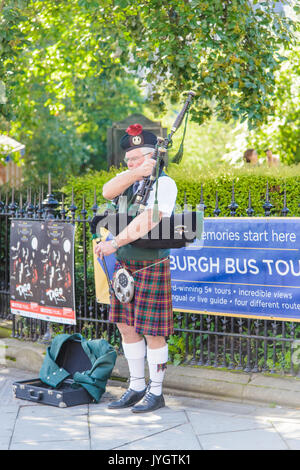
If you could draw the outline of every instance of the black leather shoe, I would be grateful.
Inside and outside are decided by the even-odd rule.
[[[134,413],[141,413],[150,412],[156,410],[165,406],[165,402],[164,398],[162,394],[158,396],[153,394],[149,391],[147,391],[147,392],[142,400],[133,407],[131,411]]]
[[[129,388],[122,396],[119,400],[110,402],[108,406],[109,409],[118,409],[123,408],[130,407],[134,405],[140,401],[144,396],[146,392],[146,387],[144,390],[140,391],[136,391]]]

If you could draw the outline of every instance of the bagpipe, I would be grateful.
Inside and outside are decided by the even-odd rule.
[[[154,228],[141,238],[131,242],[131,245],[142,248],[162,249],[167,248],[181,248],[191,243],[197,238],[201,238],[203,227],[203,216],[204,214],[203,205],[198,205],[196,211],[192,211],[184,210],[180,213],[174,213],[169,217],[163,217],[159,221],[159,210],[157,197],[158,189],[158,179],[161,175],[164,164],[164,158],[168,148],[172,145],[172,137],[181,125],[186,115],[186,120],[182,143],[179,151],[175,158],[177,164],[180,160],[183,152],[183,142],[186,128],[188,113],[192,100],[195,95],[194,91],[189,91],[188,96],[172,127],[170,132],[166,138],[158,137],[152,157],[156,162],[151,175],[143,178],[143,182],[140,188],[134,197],[133,203],[128,211],[127,202],[127,196],[120,195],[115,202],[115,209],[106,210],[103,214],[97,214],[90,223],[90,228],[93,235],[99,234],[102,226],[114,236],[116,236],[129,225],[132,220],[146,209],[150,193],[154,188],[155,183],[155,199],[153,209],[153,222],[157,222]]]
[[[131,242],[131,245],[141,248],[164,249],[173,249],[183,247],[192,242],[196,239],[200,239],[203,231],[203,205],[200,204],[197,208],[197,211],[185,211],[173,214],[169,217],[162,217],[160,223],[145,235],[135,241]],[[115,236],[124,230],[135,217],[124,213],[105,211],[105,213],[100,215],[96,215],[92,220],[90,224],[92,235],[99,233],[102,226]]]

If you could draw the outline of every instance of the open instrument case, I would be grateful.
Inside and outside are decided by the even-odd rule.
[[[71,341],[66,341],[62,346],[56,361],[58,366],[69,372],[70,376],[66,379],[56,388],[50,386],[44,383],[38,378],[34,378],[30,380],[20,381],[13,383],[13,393],[16,398],[22,399],[62,408],[94,402],[93,398],[89,394],[82,386],[74,387],[74,383],[73,376],[75,372],[83,372],[91,369],[92,365],[89,359],[83,349],[80,341],[76,340]]]

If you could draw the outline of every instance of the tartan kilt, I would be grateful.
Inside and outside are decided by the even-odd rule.
[[[145,335],[158,336],[168,336],[173,333],[173,316],[171,287],[170,264],[169,259],[134,274],[134,271],[161,261],[157,259],[149,261],[141,261],[127,260],[121,262],[117,261],[115,267],[115,271],[122,267],[128,270],[133,276],[135,283],[134,297],[130,303],[121,303],[114,294],[111,297],[111,305],[109,315],[109,321],[117,323],[124,323],[130,326],[134,326],[137,333]]]

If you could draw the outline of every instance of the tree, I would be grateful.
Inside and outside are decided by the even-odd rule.
[[[27,17],[24,13],[28,4],[28,0],[12,0],[8,1],[0,0],[0,119],[0,123],[13,118],[13,111],[10,105],[11,101],[14,100],[12,93],[12,87],[15,77],[17,58],[24,48],[28,43],[26,36],[20,27],[21,23],[27,20]]]
[[[47,172],[50,161],[56,172],[82,171],[89,167],[99,168],[105,164],[106,127],[114,120],[121,119],[133,111],[141,110],[143,99],[135,83],[146,84],[148,89],[148,101],[156,114],[165,109],[164,102],[178,102],[180,93],[192,88],[198,93],[191,111],[192,117],[199,125],[214,115],[226,122],[236,119],[248,120],[250,128],[264,121],[275,112],[272,97],[275,75],[283,59],[280,53],[281,49],[288,46],[293,33],[291,21],[272,10],[274,1],[260,2],[245,0],[216,0],[212,2],[201,0],[143,0],[138,3],[132,0],[43,0],[12,0],[0,5],[0,20],[5,27],[1,33],[0,80],[6,89],[7,102],[0,105],[0,114],[15,137],[27,144],[27,162],[37,175]]]
[[[268,118],[267,123],[249,134],[248,141],[250,146],[255,148],[262,154],[268,147],[280,156],[281,161],[288,164],[300,162],[300,79],[299,75],[300,65],[300,48],[299,46],[286,53],[287,61],[283,63],[280,70],[276,75],[276,79],[273,106],[275,111],[273,115]]]
[[[123,65],[143,76],[144,80],[151,85],[150,102],[158,108],[162,108],[167,97],[177,102],[180,93],[191,88],[197,91],[197,104],[193,106],[192,115],[196,122],[201,123],[215,114],[224,121],[235,119],[248,120],[250,128],[266,120],[268,116],[274,112],[272,97],[275,79],[274,74],[283,59],[280,53],[283,47],[288,47],[292,36],[292,21],[278,13],[274,9],[275,1],[223,0],[206,1],[200,0],[145,0],[138,2],[131,0],[105,0],[100,4],[94,0],[81,0],[81,5],[92,11],[104,23],[108,33],[114,39],[113,46]]]
[[[15,60],[14,71],[14,81],[9,82],[11,99],[6,105],[16,117],[10,120],[10,132],[20,140],[26,142],[27,151],[25,160],[27,177],[31,180],[45,177],[50,170],[56,179],[62,179],[70,172],[77,174],[88,167],[99,168],[106,167],[106,129],[113,121],[125,117],[130,113],[139,109],[142,99],[132,77],[127,74],[111,54],[110,46],[103,35],[101,26],[87,12],[82,10],[78,2],[30,1],[28,7],[30,14],[19,26],[27,40],[21,52]]]

